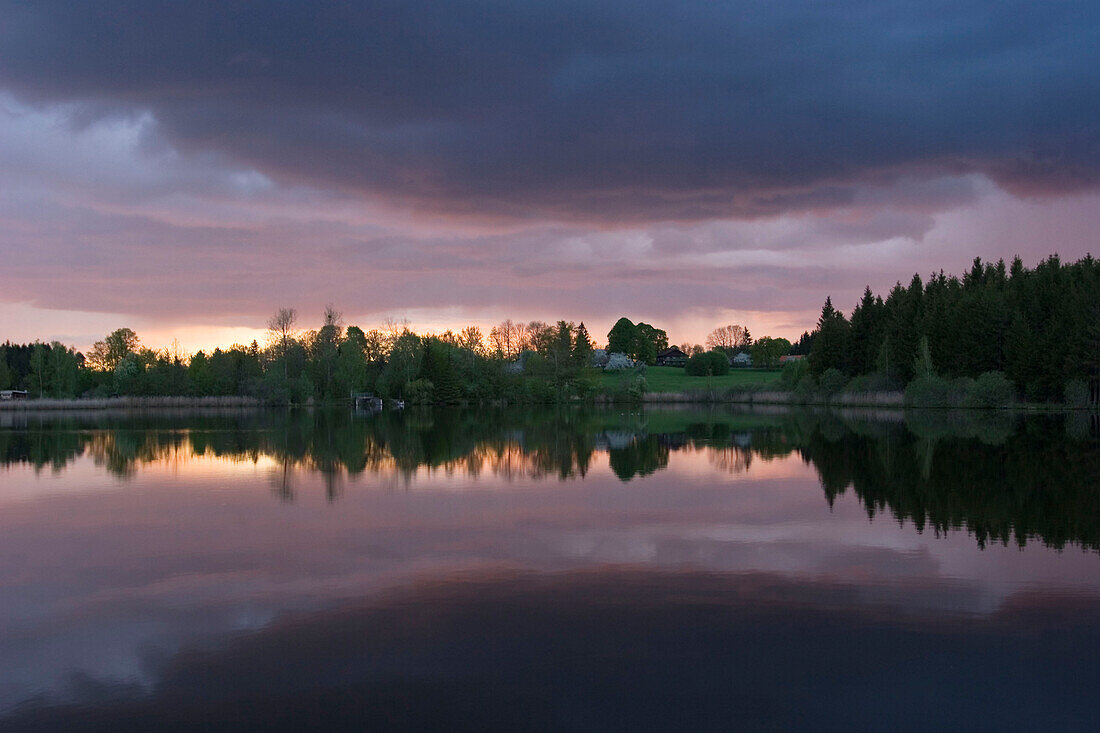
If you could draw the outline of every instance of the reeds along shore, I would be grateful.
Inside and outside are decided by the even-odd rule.
[[[0,410],[7,411],[74,410],[102,410],[136,408],[166,409],[173,408],[220,408],[259,407],[263,404],[258,398],[242,396],[217,396],[199,397],[177,396],[162,396],[160,397],[132,397],[73,399],[54,399],[14,400],[0,402]]]
[[[1002,404],[967,405],[963,404],[923,404],[910,398],[902,391],[843,392],[830,395],[779,390],[713,389],[649,392],[635,396],[620,392],[602,392],[589,399],[596,404],[729,404],[850,408],[984,409],[1095,410],[1095,406],[1048,403],[1009,402]],[[277,407],[286,405],[245,396],[164,396],[160,397],[122,397],[110,398],[17,400],[0,402],[0,412],[77,411],[146,409],[150,410]],[[306,405],[319,406],[345,403],[322,403]],[[515,404],[540,404],[521,402]]]

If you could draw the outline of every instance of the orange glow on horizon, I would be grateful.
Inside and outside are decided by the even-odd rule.
[[[729,310],[714,314],[691,314],[669,318],[623,314],[635,322],[647,322],[668,332],[669,344],[696,343],[705,345],[707,336],[714,328],[732,323],[746,326],[755,338],[766,336],[789,338],[793,343],[805,331],[815,328],[817,313],[797,313]],[[155,350],[173,349],[173,342],[177,340],[181,355],[188,356],[200,350],[210,354],[215,348],[227,349],[235,344],[249,345],[254,339],[262,347],[266,344],[268,333],[266,327],[189,325],[180,327],[154,328],[137,332],[143,344]],[[456,333],[469,326],[478,326],[486,340],[492,327],[508,318],[519,323],[537,320],[556,322],[559,318],[507,315],[495,319],[480,313],[465,319],[453,309],[426,310],[379,317],[378,313],[365,317],[345,316],[346,325],[358,326],[365,331],[381,327],[387,317],[399,323],[407,319],[409,328],[420,335],[441,334],[449,330]],[[605,346],[608,332],[618,317],[610,318],[563,318],[575,322],[584,322],[591,338],[600,347]],[[299,311],[299,330],[303,333],[318,327],[319,323],[303,322]]]

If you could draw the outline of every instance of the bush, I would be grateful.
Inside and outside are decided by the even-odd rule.
[[[628,355],[620,352],[610,353],[606,366],[603,368],[607,371],[621,371],[634,368],[634,363]]]
[[[964,400],[964,405],[969,408],[991,409],[1011,406],[1015,400],[1016,391],[1015,387],[1002,372],[991,371],[981,374],[973,383]]]
[[[880,373],[873,373],[858,376],[852,379],[845,387],[843,391],[849,393],[865,393],[888,392],[899,390],[899,385],[891,379]]]
[[[826,395],[832,396],[842,390],[849,380],[842,372],[835,368],[828,368],[822,375],[819,382],[820,390]]]
[[[729,373],[729,361],[724,352],[716,350],[694,355],[690,357],[685,367],[685,371],[688,376],[721,376]]]
[[[427,404],[431,402],[433,398],[434,386],[430,380],[423,378],[406,383],[404,393],[409,402],[416,404]]]
[[[1065,384],[1064,391],[1065,404],[1070,407],[1087,407],[1090,400],[1090,392],[1088,383],[1082,379],[1071,379]]]
[[[976,380],[965,378],[947,380],[936,376],[920,377],[910,382],[905,391],[905,403],[910,406],[939,408],[964,406],[968,408],[987,409],[1006,407],[1011,406],[1015,400],[1016,388],[1001,372],[986,372]]]
[[[298,379],[291,382],[291,398],[294,403],[299,404],[304,404],[311,403],[314,397],[314,385],[307,375],[303,373]]]
[[[796,389],[799,384],[809,373],[809,365],[806,359],[800,359],[787,362],[782,369],[779,381],[783,388],[790,390]]]
[[[556,398],[556,391],[553,385],[545,379],[537,377],[531,377],[523,380],[523,384],[520,398],[524,403],[543,404],[554,402]]]
[[[915,379],[909,383],[905,390],[904,397],[905,404],[910,406],[935,408],[954,407],[960,405],[968,394],[971,380],[963,379],[949,380],[936,376],[926,376]]]
[[[810,401],[817,390],[817,384],[813,376],[807,373],[799,381],[794,391],[796,401],[804,403]]]
[[[604,382],[604,394],[613,401],[618,402],[640,401],[648,389],[648,385],[644,370],[636,368],[630,371],[619,371],[614,379]]]

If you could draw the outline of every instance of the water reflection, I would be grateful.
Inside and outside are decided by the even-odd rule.
[[[600,570],[551,575],[500,573],[425,583],[323,611],[289,614],[258,631],[191,647],[152,663],[157,680],[149,692],[124,684],[87,687],[70,703],[29,703],[0,722],[3,731],[288,730],[535,730],[598,731],[677,730],[1089,730],[1100,711],[1095,692],[1100,660],[1079,650],[1100,645],[1100,611],[1064,595],[1022,595],[980,626],[969,618],[903,614],[890,604],[862,602],[857,589],[841,582],[801,583],[771,574],[650,573]]]
[[[1090,730],[1100,710],[1092,689],[1100,624],[1098,441],[1093,425],[1074,416],[745,412],[730,409],[409,411],[362,417],[336,411],[0,416],[0,730],[489,729],[1028,729]]]
[[[327,499],[338,500],[347,479],[369,474],[398,477],[407,485],[423,469],[477,478],[485,473],[508,481],[585,478],[596,455],[605,454],[613,475],[626,482],[667,469],[672,455],[704,454],[715,472],[743,473],[756,461],[796,456],[815,467],[827,503],[852,490],[871,518],[884,514],[937,534],[964,528],[983,546],[990,542],[1025,544],[1033,538],[1058,549],[1069,543],[1100,550],[1100,444],[1088,413],[1022,418],[1006,412],[946,413],[941,411],[873,414],[802,411],[761,414],[728,409],[670,409],[635,412],[578,409],[512,410],[424,410],[361,415],[341,411],[229,412],[186,416],[143,414],[0,415],[10,425],[0,428],[0,464],[30,464],[37,470],[60,472],[82,456],[122,480],[144,465],[201,460],[206,457],[256,463],[262,458],[274,463],[271,479],[274,494],[288,502],[296,497],[295,477],[306,473],[322,476]]]

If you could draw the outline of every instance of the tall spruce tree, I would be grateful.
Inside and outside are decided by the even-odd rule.
[[[850,345],[850,325],[842,313],[835,309],[831,302],[831,297],[827,297],[818,322],[817,335],[808,358],[811,371],[816,377],[831,368],[846,372]]]
[[[574,362],[578,368],[583,368],[588,367],[591,362],[593,350],[593,344],[583,321],[577,327],[573,340],[572,355]]]

